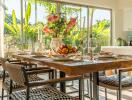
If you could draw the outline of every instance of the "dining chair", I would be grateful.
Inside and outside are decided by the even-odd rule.
[[[0,57],[0,79],[3,79],[3,72],[2,63],[1,59],[2,61],[2,57]],[[20,63],[22,61],[18,60],[14,60],[12,59],[13,60],[9,59],[5,59],[9,62],[14,63]],[[8,73],[6,71],[5,73],[5,77],[8,77]]]
[[[0,64],[0,80],[4,79],[3,78],[3,73],[2,64]],[[6,71],[5,76],[8,77],[8,73]]]
[[[93,91],[92,89],[93,87],[93,73],[87,73],[83,75],[83,80],[84,80],[83,84],[84,90],[83,91],[83,95],[91,100],[93,100],[93,93],[92,95]],[[99,74],[99,76],[104,76],[105,75],[105,71],[100,71]]]
[[[122,73],[125,73],[131,71],[132,71],[132,68],[124,68],[116,70],[118,71],[118,73],[113,75],[107,76],[99,76],[99,86],[106,88],[105,89],[105,99],[107,100],[107,89],[110,89],[118,91],[117,92],[117,100],[121,100],[122,98],[122,90],[124,90],[131,89],[132,87],[132,76],[126,75]]]
[[[82,80],[82,76],[78,75],[79,76],[71,76],[63,78],[55,79],[45,80],[34,82],[30,82],[28,78],[28,74],[29,75],[33,73],[35,73],[38,71],[29,71],[25,69],[25,68],[20,65],[16,65],[8,63],[6,63],[6,68],[9,74],[10,80],[10,86],[11,92],[10,96],[12,100],[78,100],[77,98],[70,96],[65,93],[61,92],[55,88],[51,86],[54,84],[60,82],[62,82],[74,80],[79,80],[80,84],[79,87],[80,90],[79,95],[79,100],[82,100],[82,90],[81,92],[82,88],[81,89],[82,85],[81,84]],[[15,82],[22,85],[26,87],[26,89],[12,92],[12,83]],[[36,88],[31,88],[33,87],[38,87]]]
[[[9,85],[10,87],[10,81],[9,77],[6,77],[5,74],[7,71],[6,72],[5,62],[10,62],[6,59],[2,58],[1,59],[3,70],[3,74],[2,89],[2,97],[1,95],[2,100],[3,100],[4,94],[4,90],[6,90],[7,94],[10,94],[10,90]],[[40,73],[44,72],[42,71],[49,73],[53,72],[52,71],[51,69],[39,68],[27,68],[27,64],[26,66],[24,62],[24,64],[19,62],[13,62],[13,64],[18,64],[25,67],[27,70],[31,71],[35,70],[39,72]],[[44,80],[42,78],[38,77],[36,73],[34,74],[28,76],[28,77],[30,81],[37,81]],[[19,90],[24,88],[25,87],[21,85],[14,82],[13,83],[12,87],[13,85],[12,89],[13,87],[13,91]]]

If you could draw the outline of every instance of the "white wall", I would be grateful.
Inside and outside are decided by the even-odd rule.
[[[4,27],[3,25],[4,21],[4,14],[2,13],[4,13],[2,4],[3,0],[0,0],[0,57],[3,57],[4,55],[3,48],[4,38],[3,40]]]
[[[117,32],[116,30],[117,34],[116,32],[117,37],[121,37],[127,40],[127,31],[132,31],[132,0],[118,0],[118,4],[117,2],[118,6],[117,4],[118,8],[116,10],[117,14],[116,15],[116,26]]]
[[[132,0],[118,0],[118,8],[121,9],[127,9],[132,8]]]

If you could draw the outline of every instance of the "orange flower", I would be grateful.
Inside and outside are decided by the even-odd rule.
[[[45,26],[42,31],[47,34],[55,32],[51,29],[50,30],[48,26]]]
[[[53,15],[49,15],[48,18],[48,22],[55,22],[59,20],[59,16],[52,14]]]
[[[67,26],[66,31],[66,32],[70,31],[70,29],[76,25],[76,18],[71,18]]]

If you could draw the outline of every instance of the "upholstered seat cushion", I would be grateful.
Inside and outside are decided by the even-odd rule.
[[[54,88],[50,86],[46,86],[48,85],[44,86],[41,88],[30,89],[30,99],[28,100],[76,100],[74,99],[70,96],[68,96],[68,95],[61,92]],[[11,96],[13,100],[27,100],[25,99],[26,97],[26,91],[24,90],[20,91],[17,91],[12,93],[12,96]]]
[[[101,76],[100,75],[99,80],[100,85],[102,83],[108,85],[108,86],[119,87],[119,76],[117,75],[112,75],[110,76]],[[126,76],[122,76],[121,79],[121,86],[124,87],[128,87],[132,86],[132,77]]]

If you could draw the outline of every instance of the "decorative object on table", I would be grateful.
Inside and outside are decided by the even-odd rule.
[[[43,34],[44,32],[46,36],[50,36],[48,35],[52,36],[51,43],[51,49],[54,49],[62,45],[62,38],[66,38],[67,36],[72,30],[76,24],[76,18],[70,18],[70,20],[66,20],[65,16],[62,14],[50,14],[47,18],[48,21],[46,25],[44,25],[44,27],[42,31],[43,31]]]
[[[57,51],[53,51],[56,52],[52,55],[53,57],[54,58],[58,60],[58,59],[61,60],[68,60],[77,53],[77,48],[75,47],[70,46],[72,45],[61,45]]]
[[[62,39],[60,38],[52,38],[51,41],[50,46],[52,50],[57,50],[63,43],[62,44]]]
[[[37,52],[39,53],[43,53],[43,52],[45,48],[45,44],[43,42],[43,37],[42,30],[41,32],[38,28],[38,47]]]
[[[39,46],[37,50],[38,53],[43,53],[45,48],[43,43],[39,43]]]
[[[96,38],[90,38],[88,42],[90,55],[90,59],[93,60],[94,60],[94,50],[95,50],[97,46],[97,42]]]
[[[62,45],[62,47],[61,45],[57,51],[57,53],[64,55],[71,54],[72,53],[76,53],[77,52],[77,48],[75,47],[70,46],[72,45]]]

